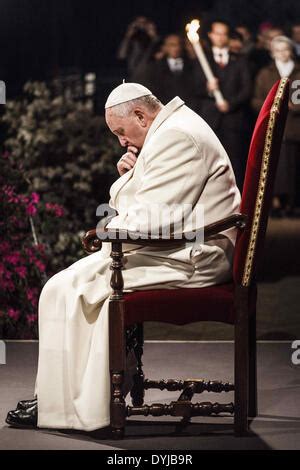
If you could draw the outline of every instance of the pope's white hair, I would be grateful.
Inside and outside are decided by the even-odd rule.
[[[116,116],[121,117],[127,117],[133,110],[137,106],[144,106],[148,111],[153,112],[160,110],[163,105],[158,98],[153,95],[147,95],[113,106],[109,108]]]

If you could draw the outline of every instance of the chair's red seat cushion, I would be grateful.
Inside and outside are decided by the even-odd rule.
[[[148,321],[154,321],[165,322],[180,325],[200,321],[217,321],[232,324],[234,323],[234,287],[233,283],[224,284],[201,288],[160,289],[152,290],[135,291],[124,295],[125,311],[124,313],[126,326],[136,323]]]

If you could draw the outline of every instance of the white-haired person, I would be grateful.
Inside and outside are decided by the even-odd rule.
[[[292,82],[288,116],[278,166],[274,189],[273,206],[272,215],[277,216],[294,215],[297,188],[296,185],[297,173],[299,173],[300,153],[300,115],[299,92],[295,94],[295,88],[293,88],[293,82],[300,79],[300,65],[294,58],[293,42],[288,37],[280,35],[274,38],[271,42],[271,53],[273,59],[271,63],[260,71],[256,78],[252,103],[253,107],[258,113],[270,89],[275,82],[282,77],[288,77]]]
[[[108,125],[126,151],[118,163],[120,177],[111,187],[109,205],[118,212],[108,224],[107,228],[138,229],[145,234],[145,226],[152,231],[152,219],[149,227],[144,217],[150,207],[154,207],[156,229],[161,230],[165,225],[164,211],[166,207],[173,208],[180,206],[192,210],[183,229],[196,229],[195,223],[209,224],[239,211],[240,196],[228,155],[212,130],[202,118],[186,106],[178,96],[164,106],[145,86],[132,83],[124,83],[112,91],[107,100],[105,116]],[[8,412],[7,423],[14,426],[28,426],[46,428],[66,428],[90,431],[108,426],[110,422],[110,386],[108,326],[108,304],[111,291],[110,282],[111,272],[110,243],[103,243],[101,250],[79,260],[50,278],[42,290],[39,301],[39,356],[35,390],[35,399],[19,403],[17,409]],[[124,244],[124,292],[154,288],[180,288],[203,287],[229,281],[232,276],[232,261],[236,232],[234,228],[225,231],[205,242],[197,241],[197,248],[194,244],[160,248]],[[130,380],[137,367],[133,359],[126,373]],[[201,206],[204,210],[204,220],[194,219],[195,213]],[[177,219],[174,226],[187,211],[175,211]],[[123,390],[125,396],[130,386],[129,379]]]

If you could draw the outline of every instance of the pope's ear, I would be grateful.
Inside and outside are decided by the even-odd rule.
[[[134,112],[136,117],[138,120],[141,126],[142,125],[144,128],[147,125],[145,117],[145,115],[141,110],[137,109]]]

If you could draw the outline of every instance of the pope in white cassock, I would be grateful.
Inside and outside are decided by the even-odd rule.
[[[189,108],[177,96],[165,106],[146,88],[138,84],[124,83],[112,91],[107,100],[105,117],[108,126],[127,150],[117,164],[120,177],[111,187],[109,205],[119,213],[108,223],[107,228],[141,229],[146,206],[164,207],[177,204],[192,208],[192,213],[200,204],[204,209],[204,223],[209,224],[239,211],[240,197],[229,158],[217,137],[204,120]],[[7,423],[14,426],[35,426],[43,428],[65,428],[89,431],[108,426],[110,422],[110,384],[108,338],[108,303],[111,290],[110,283],[111,243],[104,243],[101,250],[81,259],[52,277],[45,285],[41,293],[39,303],[39,357],[34,399],[19,402],[16,410],[10,411],[7,417]],[[124,243],[124,291],[157,288],[181,288],[202,287],[225,282],[231,279],[232,257],[236,234],[235,229],[229,229],[210,240],[195,247],[188,245],[176,249],[144,247]],[[132,374],[136,364],[132,364],[132,370],[128,368],[127,378]],[[189,229],[196,229],[191,216]]]

